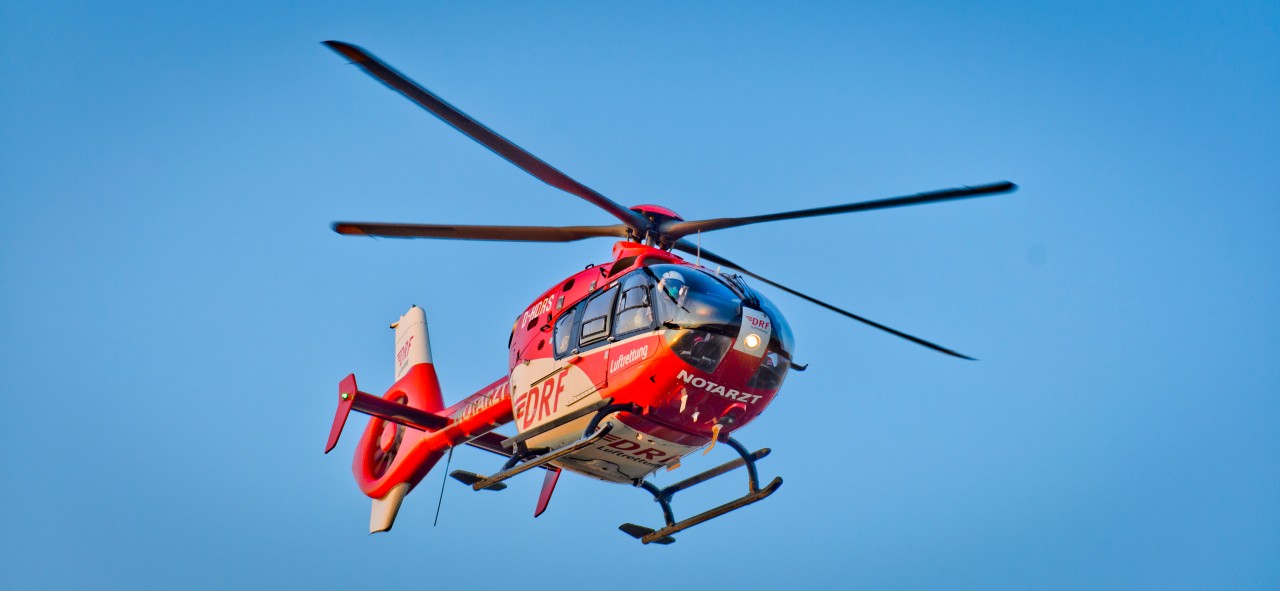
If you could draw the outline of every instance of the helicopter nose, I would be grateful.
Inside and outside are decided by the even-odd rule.
[[[768,315],[761,311],[743,305],[742,310],[742,322],[734,349],[758,358],[764,354],[765,346],[770,340],[772,329],[772,322]]]

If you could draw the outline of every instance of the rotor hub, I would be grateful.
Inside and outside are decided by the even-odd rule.
[[[656,223],[669,220],[680,221],[684,221],[684,219],[672,210],[658,205],[646,204],[642,204],[633,206],[629,209],[638,213]]]
[[[650,204],[634,205],[629,209],[643,216],[649,223],[648,229],[644,235],[634,237],[638,240],[642,240],[646,244],[666,250],[670,250],[672,241],[667,240],[658,230],[665,224],[684,221],[682,217],[671,209],[662,206]]]

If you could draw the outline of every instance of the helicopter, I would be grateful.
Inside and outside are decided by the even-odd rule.
[[[772,281],[700,246],[702,233],[766,222],[890,208],[1010,193],[1017,187],[1006,181],[833,206],[751,216],[687,221],[667,207],[649,204],[626,207],[585,186],[490,129],[356,45],[326,40],[323,44],[425,110],[539,180],[597,206],[620,223],[591,226],[510,226],[335,222],[332,230],[350,236],[532,242],[565,242],[613,237],[612,257],[557,282],[517,315],[509,337],[508,373],[456,403],[446,407],[432,359],[425,311],[414,305],[395,322],[395,381],[381,396],[360,391],[353,373],[339,382],[338,405],[324,453],[334,450],[352,409],[372,417],[356,445],[352,471],[361,491],[371,498],[370,533],[390,530],[405,497],[452,448],[466,444],[507,458],[499,469],[488,475],[458,469],[448,475],[478,491],[501,491],[509,478],[539,468],[545,476],[533,516],[545,512],[563,471],[645,489],[662,508],[663,524],[655,528],[626,522],[618,528],[644,544],[671,544],[678,532],[767,498],[782,486],[780,476],[762,485],[756,463],[771,452],[766,448],[750,451],[732,435],[759,417],[774,399],[789,372],[807,369],[793,359],[794,334],[779,308],[747,281],[747,277],[876,329],[959,359],[973,358],[881,324]],[[677,520],[672,503],[675,494],[745,466],[747,473],[747,493],[693,516]],[[719,443],[735,452],[732,460],[664,487],[652,483],[654,474],[679,468],[682,459],[698,451],[709,452]],[[516,433],[506,437],[494,429],[513,423]],[[674,252],[695,256],[693,263]]]

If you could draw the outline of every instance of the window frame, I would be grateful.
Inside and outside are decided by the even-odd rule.
[[[612,333],[616,341],[642,332],[654,330],[657,323],[657,314],[654,303],[655,295],[655,284],[650,274],[641,269],[620,278],[616,284],[619,290],[614,305]],[[635,310],[640,308],[648,308],[650,312],[650,319],[647,325],[632,329],[624,333],[617,332],[618,321],[622,314],[629,310]],[[645,298],[645,305],[635,306],[623,309],[618,308],[625,300],[627,293],[634,290],[643,290]],[[623,289],[624,284],[636,277],[640,278],[644,284],[630,287]]]
[[[578,335],[578,316],[584,307],[584,303],[580,303],[569,308],[563,311],[560,317],[555,319],[553,323],[552,346],[553,354],[556,359],[562,358],[571,354],[576,350],[573,345],[577,343]],[[564,352],[559,351],[557,345],[561,323],[568,320],[568,335],[569,341]]]
[[[614,311],[617,296],[620,291],[620,286],[615,283],[584,301],[580,315],[575,323],[577,336],[575,340],[578,351],[586,350],[612,341],[612,333],[614,322]],[[591,341],[585,340],[584,328],[588,321],[596,320],[598,318],[604,319],[605,324],[604,329],[597,333],[592,333]],[[609,301],[603,316],[587,318],[588,308],[602,298]]]
[[[589,350],[649,331],[655,330],[660,324],[655,295],[656,283],[651,274],[642,268],[633,271],[611,283],[605,288],[564,309],[552,323],[552,353],[557,360],[576,355]],[[649,325],[633,329],[625,333],[617,333],[618,319],[621,311],[617,309],[622,300],[624,292],[642,288],[648,302],[646,306],[634,306],[628,309],[647,307],[652,312]],[[590,319],[604,318],[606,325],[604,331],[597,333],[589,341],[583,342],[583,328],[587,320],[586,309],[599,298],[606,298],[609,303],[603,316]],[[570,339],[568,349],[562,352],[558,351],[555,344],[561,333],[557,332],[566,318],[570,318],[567,325]],[[627,282],[632,274],[638,274],[643,281],[643,285],[632,286],[626,290],[622,289],[623,284]]]

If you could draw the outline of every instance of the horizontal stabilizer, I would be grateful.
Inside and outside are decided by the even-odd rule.
[[[355,410],[362,413],[424,432],[429,432],[441,429],[449,425],[449,418],[434,413],[372,395],[358,390],[354,375],[350,374],[339,383],[339,403],[326,445],[325,453],[331,451],[336,445],[341,434],[350,411]]]

